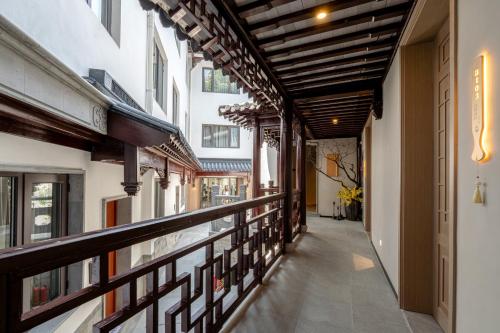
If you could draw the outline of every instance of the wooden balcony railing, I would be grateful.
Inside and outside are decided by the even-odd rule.
[[[108,332],[144,310],[148,311],[146,330],[153,332],[158,332],[159,315],[164,315],[166,332],[175,332],[177,328],[176,319],[180,314],[180,329],[185,332],[195,328],[195,332],[218,331],[251,290],[259,284],[270,267],[283,252],[283,201],[285,194],[281,193],[179,215],[141,222],[75,236],[65,237],[9,250],[0,254],[0,332],[23,332],[118,288],[128,288],[130,303],[94,325],[94,332]],[[226,230],[132,268],[121,274],[108,276],[108,253],[149,240],[214,220],[233,215],[234,226]],[[27,311],[23,313],[23,299],[27,296],[23,286],[23,279],[95,257],[99,257],[99,281],[69,294]],[[178,271],[178,260],[204,248],[205,252],[204,260],[194,267],[193,283],[191,273]],[[159,300],[179,290],[179,299],[163,313],[159,314]],[[138,293],[138,279],[147,278],[151,281],[146,291]],[[226,237],[231,239],[219,253],[214,253],[215,243]],[[248,214],[257,207],[262,213],[247,219]],[[165,283],[159,278],[160,270],[165,270]],[[213,288],[216,283],[221,288]]]

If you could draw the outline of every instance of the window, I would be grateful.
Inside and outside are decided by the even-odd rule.
[[[178,90],[176,86],[175,82],[173,82],[172,104],[172,108],[173,112],[172,119],[173,124],[178,126],[179,124],[179,95]]]
[[[336,161],[338,157],[338,155],[336,154],[328,154],[326,158],[327,162],[327,175],[331,177],[337,177],[339,176],[338,171],[338,167]]]
[[[156,182],[155,180],[154,197],[154,218],[159,218],[165,216],[165,192],[163,188],[161,187],[160,182],[158,179]]]
[[[17,216],[16,205],[17,177],[11,176],[0,176],[0,250],[14,246],[16,243],[14,238],[16,225],[16,214]]]
[[[202,125],[202,146],[208,148],[239,148],[240,144],[240,128],[236,126],[214,125]]]
[[[230,82],[229,76],[224,75],[220,69],[216,70],[209,68],[203,68],[203,72],[202,91],[205,92],[226,93],[235,94],[239,94],[239,90],[235,82]]]
[[[174,37],[177,49],[179,56],[180,56],[181,45],[176,31],[174,31]]]
[[[164,110],[165,106],[165,100],[163,92],[167,85],[166,83],[167,73],[166,74],[167,67],[167,63],[164,58],[160,51],[159,45],[155,41],[153,52],[153,86],[155,99],[158,103]]]
[[[119,46],[120,42],[120,32],[121,10],[121,0],[86,0],[87,4],[91,7],[92,10],[100,20],[102,24],[112,37]]]

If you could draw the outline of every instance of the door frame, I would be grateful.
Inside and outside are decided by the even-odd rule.
[[[457,158],[458,150],[457,146],[458,140],[458,97],[457,93],[458,89],[457,76],[457,41],[458,37],[457,30],[457,0],[443,0],[439,2],[435,0],[421,0],[416,2],[415,6],[408,21],[406,28],[401,38],[400,45],[403,46],[411,43],[417,24],[426,21],[426,9],[431,5],[437,4],[448,10],[448,15],[450,35],[450,105],[449,123],[450,125],[448,148],[449,154],[448,178],[449,184],[449,279],[449,303],[448,324],[446,328],[447,332],[452,333],[456,331],[456,281],[457,251],[457,216],[456,212],[457,202]],[[400,270],[402,257],[400,252]],[[441,23],[436,29],[441,28]],[[400,285],[405,282],[400,280]],[[433,260],[430,264],[434,265]]]
[[[319,210],[318,199],[319,192],[318,194],[318,172],[319,171],[315,170],[315,194],[316,200],[315,211],[309,211],[309,212],[314,214],[318,214]],[[314,140],[307,140],[306,143],[306,152],[303,152],[307,155],[307,146],[313,147],[316,151],[315,158],[316,156],[315,166],[319,165],[318,164],[318,142]],[[308,212],[307,209],[307,196],[306,199],[306,213]],[[307,180],[306,182],[306,194],[307,192]],[[306,159],[306,166],[308,162]],[[307,165],[306,168],[307,170]]]

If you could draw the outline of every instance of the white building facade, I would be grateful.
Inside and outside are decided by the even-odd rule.
[[[194,176],[192,170],[173,165],[161,175],[152,167],[143,167],[143,158],[154,156],[136,146],[136,157],[141,166],[140,172],[137,164],[136,196],[128,196],[124,187],[124,163],[104,163],[115,158],[98,158],[101,150],[70,135],[59,143],[52,134],[64,126],[76,126],[81,134],[100,140],[108,141],[114,116],[127,118],[126,114],[112,114],[107,110],[116,103],[132,111],[132,122],[139,126],[157,126],[158,133],[174,136],[189,153],[189,75],[191,64],[187,42],[178,39],[174,30],[163,26],[157,12],[144,10],[138,1],[103,0],[1,1],[0,6],[0,87],[2,116],[15,118],[2,118],[2,129],[0,133],[0,188],[2,211],[13,211],[2,215],[2,248],[24,245],[42,240],[96,230],[182,212],[186,209],[189,185]],[[90,259],[66,270],[56,270],[25,280],[24,310],[28,310],[54,298],[90,284],[96,276],[97,261]],[[128,296],[125,291],[108,298],[96,299],[67,314],[40,326],[37,330],[59,332],[88,331],[93,323],[126,302]],[[170,243],[157,239],[114,252],[115,275],[169,250]],[[15,101],[26,109],[35,108],[44,114],[29,120],[20,114],[21,110],[11,107]],[[30,124],[17,127],[10,119],[33,122],[35,129],[30,129]],[[123,136],[139,137],[138,132],[131,131]],[[144,280],[139,282],[139,290],[145,289]],[[133,117],[136,110],[141,120]],[[49,125],[55,121],[62,125]],[[27,193],[24,197],[15,193]]]

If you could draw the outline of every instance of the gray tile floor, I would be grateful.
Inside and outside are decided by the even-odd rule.
[[[237,316],[236,324],[225,328],[226,332],[246,333],[265,332],[301,332],[314,333],[318,332],[339,333],[350,332],[391,333],[411,332],[406,319],[398,304],[360,222],[340,221],[316,217],[308,217],[309,231],[301,237],[294,252],[285,256],[261,289],[256,292],[252,298]]]

